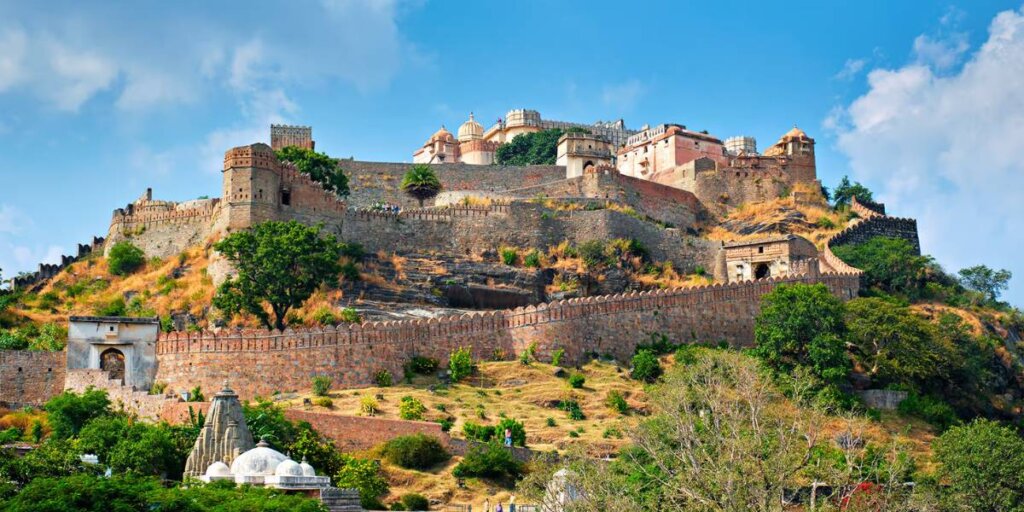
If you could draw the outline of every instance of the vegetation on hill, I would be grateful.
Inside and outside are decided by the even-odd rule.
[[[873,201],[873,193],[859,182],[850,183],[848,176],[844,176],[836,187],[829,193],[828,189],[823,187],[822,191],[826,199],[831,199],[835,208],[839,209],[849,206],[853,197],[861,201],[869,202]]]
[[[567,130],[556,128],[516,135],[512,140],[502,144],[497,148],[495,158],[497,164],[521,166],[530,165],[554,165],[557,157],[557,146],[559,138],[566,133],[590,133],[585,129],[574,127]]]
[[[318,153],[309,149],[293,146],[289,146],[275,151],[276,158],[281,161],[293,163],[298,170],[307,175],[313,180],[321,184],[325,189],[334,193],[339,196],[347,196],[349,192],[348,178],[335,160],[323,153]]]
[[[339,260],[344,248],[333,235],[321,233],[320,227],[308,227],[295,221],[260,223],[249,230],[235,232],[213,245],[232,265],[237,274],[220,284],[212,304],[229,316],[243,312],[253,315],[267,328],[282,330],[286,327],[285,319],[289,310],[300,306],[323,284],[335,282],[342,269]]]
[[[436,196],[441,191],[442,186],[437,176],[429,165],[423,164],[415,164],[403,177],[400,186],[401,190],[418,201],[421,208],[425,200]]]

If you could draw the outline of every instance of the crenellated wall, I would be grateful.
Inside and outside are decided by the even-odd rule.
[[[856,244],[864,243],[875,237],[884,237],[904,239],[910,243],[916,254],[921,255],[916,219],[891,217],[884,214],[884,205],[873,203],[863,204],[854,198],[851,202],[851,210],[862,218],[855,221],[846,229],[832,237],[827,243],[826,254],[831,256],[829,263],[833,262],[834,255],[831,248],[839,245]]]
[[[40,263],[38,267],[37,271],[12,278],[10,282],[13,289],[19,289],[32,288],[43,283],[59,273],[68,266],[94,253],[103,249],[105,241],[104,237],[93,237],[92,242],[87,244],[78,244],[77,251],[74,255],[62,255],[61,260],[59,264],[54,264]]]
[[[588,354],[609,354],[624,360],[632,355],[637,344],[646,341],[650,332],[666,333],[677,342],[725,342],[738,347],[752,343],[754,320],[760,306],[760,297],[781,283],[822,282],[836,295],[848,300],[858,293],[858,273],[830,273],[730,284],[575,299],[521,308],[431,319],[269,332],[253,330],[224,333],[168,333],[157,342],[159,366],[157,381],[170,383],[170,389],[186,389],[196,385],[212,390],[227,379],[242,397],[267,396],[275,392],[306,390],[313,375],[330,375],[340,387],[371,385],[374,373],[384,368],[400,376],[403,364],[415,354],[444,360],[458,347],[470,347],[476,359],[492,358],[497,354],[508,359],[535,342],[541,359],[547,359],[555,349],[565,349],[565,361],[570,364],[582,362]]]

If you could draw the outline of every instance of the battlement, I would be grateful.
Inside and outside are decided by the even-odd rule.
[[[223,170],[228,170],[232,168],[252,167],[277,170],[279,167],[279,163],[272,148],[265,144],[257,143],[251,145],[236,147],[225,152]]]
[[[856,196],[852,197],[850,206],[852,211],[863,218],[869,218],[879,216],[886,216],[885,208],[885,204],[864,200],[859,200]]]
[[[850,226],[836,234],[826,241],[822,256],[826,264],[834,270],[840,272],[849,272],[854,271],[860,274],[864,274],[861,270],[851,266],[836,256],[833,251],[833,247],[848,244],[858,244],[866,242],[872,238],[882,236],[907,240],[912,246],[916,254],[920,255],[920,244],[918,236],[916,219],[907,218],[891,217],[885,215],[884,204],[869,202],[860,202],[854,197],[851,202],[851,210],[858,214],[861,218],[852,222]]]
[[[42,283],[58,274],[65,268],[97,251],[102,250],[105,244],[105,239],[102,237],[93,237],[91,243],[83,244],[77,244],[77,249],[75,254],[71,255],[62,255],[60,263],[54,264],[40,263],[37,270],[34,272],[20,275],[11,279],[10,282],[13,289],[22,289],[29,288]]]

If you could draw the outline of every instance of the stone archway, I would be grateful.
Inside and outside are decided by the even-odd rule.
[[[754,273],[754,279],[760,279],[770,277],[771,274],[769,265],[766,263],[760,263],[755,266]]]
[[[125,377],[125,358],[123,353],[119,350],[115,348],[109,348],[101,353],[100,358],[100,369],[107,372],[110,379],[120,381],[123,385]]]
[[[584,163],[583,168],[584,173],[589,173],[594,171],[595,165],[593,161],[589,161],[589,160]]]

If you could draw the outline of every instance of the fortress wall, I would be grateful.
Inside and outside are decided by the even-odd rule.
[[[441,425],[434,422],[397,420],[369,417],[340,415],[289,409],[284,412],[286,418],[295,422],[304,421],[309,423],[319,432],[335,442],[336,446],[343,452],[347,452],[368,450],[395,437],[416,434],[423,434],[434,437],[447,446],[451,440],[450,436],[441,429]]]
[[[432,319],[292,330],[281,333],[262,331],[242,331],[225,334],[205,333],[171,333],[162,335],[157,344],[159,367],[157,381],[168,382],[170,389],[186,389],[196,385],[215,390],[226,378],[242,397],[267,396],[275,392],[308,390],[313,375],[330,375],[339,387],[372,385],[374,373],[383,368],[400,377],[403,363],[416,354],[444,360],[458,347],[471,347],[475,359],[510,358],[536,342],[541,359],[548,359],[553,349],[564,348],[568,365],[583,362],[588,353],[609,354],[625,359],[632,354],[637,344],[648,341],[650,333],[661,332],[678,342],[726,342],[739,347],[752,343],[754,322],[762,295],[780,283],[823,282],[837,295],[847,300],[856,294],[859,280],[857,274],[829,274],[818,276],[807,275],[762,281],[576,299],[522,308]]]
[[[735,207],[745,203],[768,201],[786,195],[794,182],[793,177],[781,169],[773,167],[762,169],[734,169],[728,168],[717,171],[696,173],[694,194],[708,209],[726,205]]]
[[[39,406],[63,391],[66,371],[65,352],[30,351],[26,350],[0,350],[0,403],[8,407]]]
[[[565,167],[552,165],[540,166],[512,166],[457,164],[430,164],[437,174],[445,191],[471,190],[492,191],[503,191],[510,188],[527,187],[565,179]],[[378,201],[410,207],[418,206],[418,202],[403,193],[399,187],[403,175],[410,170],[413,164],[399,163],[367,162],[340,159],[339,164],[349,178],[350,192],[348,199],[351,206],[359,208],[367,207]]]
[[[104,255],[118,242],[128,240],[143,250],[147,257],[157,257],[164,258],[176,255],[190,247],[202,244],[211,236],[215,219],[222,213],[222,204],[219,199],[204,200],[194,208],[163,209],[147,208],[137,211],[120,209],[115,210],[106,240]]]
[[[828,243],[830,254],[832,247],[843,245],[864,243],[875,237],[884,237],[904,239],[911,244],[916,254],[920,255],[920,244],[917,229],[917,224],[915,219],[880,216],[874,216],[858,222],[830,239]]]

